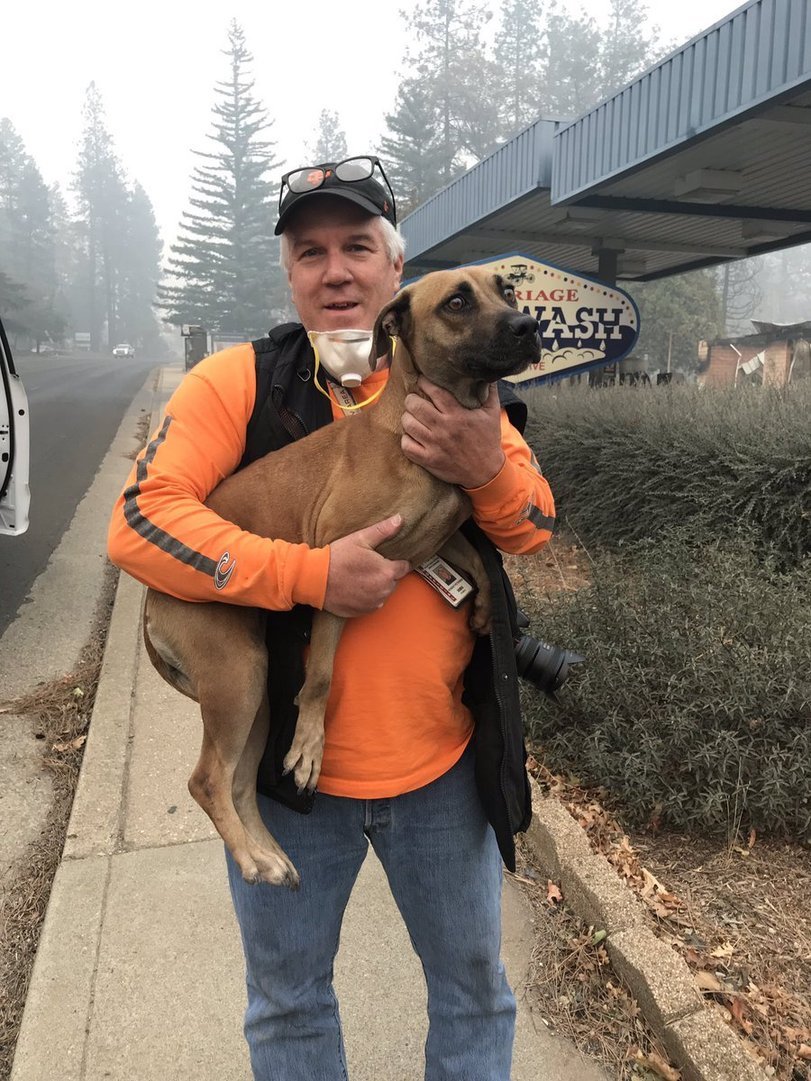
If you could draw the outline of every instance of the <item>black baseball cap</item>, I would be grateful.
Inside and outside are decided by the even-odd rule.
[[[281,179],[279,216],[275,229],[275,235],[280,235],[287,226],[294,210],[306,199],[311,199],[317,196],[339,196],[359,206],[370,214],[385,217],[392,225],[396,225],[396,208],[393,193],[378,158],[371,156],[350,159],[337,163],[326,163],[316,166],[297,169],[285,174]],[[379,169],[385,183],[385,188],[373,175],[375,167]]]

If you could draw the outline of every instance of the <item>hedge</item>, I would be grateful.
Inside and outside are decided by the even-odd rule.
[[[560,692],[557,706],[532,689],[524,689],[527,736],[552,769],[576,774],[582,782],[608,787],[626,821],[640,825],[655,818],[672,827],[724,835],[752,827],[811,841],[811,559],[789,571],[776,559],[759,554],[750,534],[697,542],[694,531],[663,531],[658,539],[629,543],[620,554],[593,551],[593,584],[575,593],[546,598],[521,596],[519,602],[531,616],[534,635],[586,654],[587,663],[576,670]]]

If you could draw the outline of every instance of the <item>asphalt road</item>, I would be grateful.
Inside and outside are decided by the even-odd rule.
[[[30,475],[31,503],[29,532],[18,537],[0,536],[0,636],[5,631],[62,537],[112,441],[125,412],[156,362],[152,359],[139,357],[129,360],[23,356],[15,355],[15,363],[28,395],[31,428],[31,456]]]

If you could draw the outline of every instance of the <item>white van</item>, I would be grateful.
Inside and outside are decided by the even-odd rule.
[[[29,487],[29,415],[27,398],[20,379],[15,370],[9,344],[0,320],[0,534],[19,535],[27,531],[30,496]]]

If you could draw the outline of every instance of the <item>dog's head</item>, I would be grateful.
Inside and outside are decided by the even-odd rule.
[[[474,408],[486,400],[489,384],[500,378],[517,374],[540,358],[540,345],[537,320],[517,310],[515,292],[504,277],[482,268],[473,267],[432,273],[403,289],[378,315],[374,336],[377,357],[388,351],[388,335],[396,336],[405,348],[416,371],[446,389],[468,408]]]

